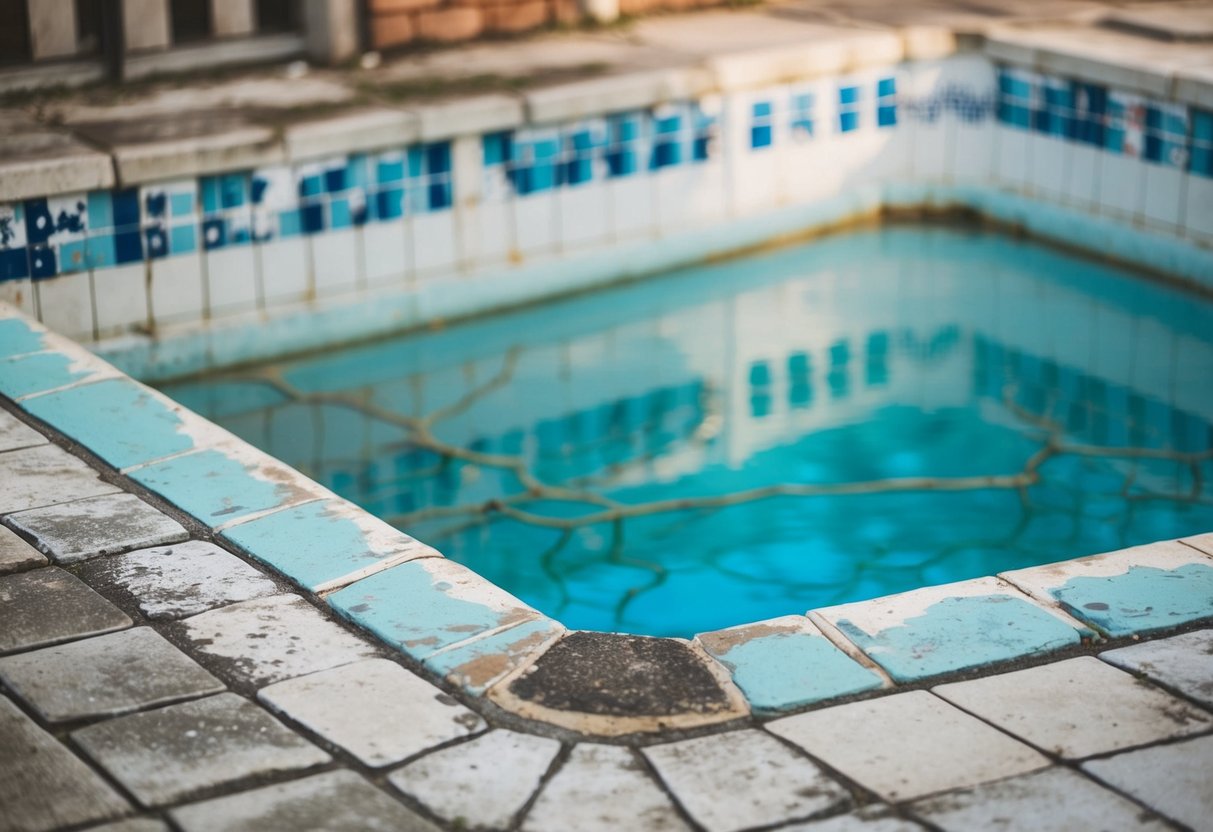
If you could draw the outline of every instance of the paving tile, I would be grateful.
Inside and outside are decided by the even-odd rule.
[[[49,561],[32,546],[6,527],[0,525],[0,575],[6,574],[46,565]]]
[[[54,566],[0,577],[0,654],[58,643],[130,627],[131,619],[73,575]]]
[[[101,481],[97,473],[85,463],[56,446],[43,445],[35,447],[0,453],[0,515],[120,491],[117,487]]]
[[[185,832],[297,832],[303,828],[336,832],[439,832],[438,827],[413,812],[353,772],[341,770],[313,775],[302,779],[198,803],[175,809],[171,813],[174,820]]]
[[[40,728],[5,697],[0,696],[0,830],[7,832],[34,832],[117,817],[128,810],[128,802],[62,744]]]
[[[110,716],[222,691],[225,687],[210,674],[149,627],[140,627],[29,652],[0,659],[0,679],[19,697],[50,723],[91,717]]]
[[[130,472],[131,478],[152,490],[208,526],[214,528],[257,513],[328,495],[324,490],[287,466],[242,443],[230,443],[154,463]]]
[[[1143,675],[1154,681],[1200,702],[1213,709],[1213,629],[1207,629],[1103,652],[1098,657],[1104,661],[1138,675]]]
[[[177,619],[197,614],[221,606],[275,594],[279,591],[273,581],[239,558],[210,542],[188,541],[166,547],[155,547],[88,562],[81,570],[81,575],[95,586],[113,586],[132,597],[143,614],[152,619]]]
[[[814,613],[830,623],[900,683],[1044,653],[1079,644],[1083,635],[1075,628],[1014,589],[991,577],[927,588],[891,596],[818,610]]]
[[[438,650],[485,632],[537,617],[536,611],[460,564],[441,558],[424,558],[399,565],[362,580],[329,596],[327,600],[336,611],[418,660],[423,660]]]
[[[48,443],[46,437],[7,412],[0,410],[0,452],[9,451]]]
[[[1059,603],[1067,612],[1114,637],[1149,633],[1197,621],[1213,620],[1213,558],[1192,547],[1176,541],[1165,541],[1108,553],[1005,573],[1003,577],[1040,599]]]
[[[132,818],[96,827],[90,827],[86,832],[170,832],[168,825],[159,819],[153,818]]]
[[[62,351],[48,351],[0,359],[0,393],[15,399],[26,397],[91,380],[120,377],[120,372],[95,360],[81,360],[79,356]]]
[[[1213,790],[1210,786],[1210,773],[1213,769],[1213,735],[1139,750],[1085,763],[1083,769],[1105,783],[1140,801],[1164,816],[1183,823],[1197,832],[1213,831]]]
[[[117,718],[75,731],[71,738],[91,759],[107,771],[144,805],[151,807],[180,800],[200,790],[234,782],[250,776],[306,769],[330,761],[330,756],[293,733],[260,708],[234,694],[226,693],[207,698]]]
[[[333,499],[315,502],[273,513],[228,529],[222,536],[255,558],[272,566],[301,585],[319,593],[334,589],[414,558],[439,556],[436,551],[344,500]]]
[[[710,832],[730,832],[792,820],[804,819],[841,807],[849,801],[849,793],[811,762],[768,734],[757,730],[741,730],[644,748],[643,752],[679,802],[697,822]]]
[[[936,694],[1042,749],[1067,758],[1081,758],[1190,734],[1213,728],[1213,716],[1092,657],[1086,656],[1018,671],[936,687]]]
[[[438,688],[395,663],[385,659],[374,659],[345,665],[277,683],[262,689],[257,696],[261,701],[344,749],[368,766],[377,767],[395,763],[440,744],[483,730],[486,725],[481,718]]]
[[[521,826],[522,832],[587,832],[628,830],[632,832],[666,832],[672,830],[689,830],[669,799],[647,775],[631,751],[624,747],[595,744],[581,744],[574,747],[565,763],[543,789]]]
[[[917,823],[899,817],[880,807],[874,807],[822,820],[794,824],[779,828],[779,832],[922,832],[924,827]]]
[[[755,713],[773,714],[829,699],[881,687],[882,680],[879,675],[855,661],[836,647],[804,616],[786,616],[770,620],[698,635],[697,639],[707,652],[727,667]]]
[[[1049,761],[1036,751],[924,691],[912,691],[786,717],[767,724],[766,728],[798,745],[823,762],[891,801],[905,801],[937,792],[970,786],[1046,767]]]
[[[980,829],[1016,830],[1036,832],[1069,832],[1076,829],[1098,829],[1103,830],[1138,829],[1162,832],[1171,826],[1158,820],[1145,817],[1140,807],[1069,769],[1058,767],[928,798],[912,805],[910,811],[946,831],[965,832]]]
[[[320,612],[298,596],[282,595],[247,601],[212,610],[184,620],[176,625],[199,652],[219,662],[219,669],[231,679],[259,687],[270,683],[375,656],[378,651],[374,646],[353,635],[334,622],[325,619]]]
[[[131,494],[119,493],[84,499],[12,514],[6,520],[11,526],[36,543],[39,549],[58,563],[66,564],[104,555],[116,554],[134,549],[179,542],[188,539],[188,533],[179,523]]]
[[[531,661],[567,631],[560,623],[546,617],[526,621],[494,634],[463,643],[432,655],[425,660],[425,666],[473,695],[481,695],[492,685],[513,671]]]
[[[553,739],[503,730],[494,730],[478,738],[432,753],[401,768],[387,777],[390,783],[456,828],[473,830],[506,828],[539,787],[542,778],[560,749],[560,743]]]

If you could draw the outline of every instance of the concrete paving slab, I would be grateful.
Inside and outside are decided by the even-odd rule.
[[[438,832],[438,827],[407,808],[353,772],[339,770],[174,809],[171,814],[175,822],[186,832],[297,832],[301,829],[315,829],[327,832]]]
[[[49,560],[32,546],[7,527],[0,526],[0,575],[21,571],[46,565]]]
[[[57,740],[40,728],[8,699],[0,695],[0,808],[0,830],[7,832],[36,832],[113,818],[129,810],[129,804],[115,790]]]
[[[0,452],[47,444],[48,440],[43,435],[5,411],[0,410]]]
[[[631,832],[668,832],[691,829],[678,814],[670,800],[645,773],[632,751],[622,747],[596,744],[582,744],[575,747],[562,767],[546,785],[521,826],[522,832],[566,832],[574,828],[580,832],[614,832],[625,829]]]
[[[222,683],[150,628],[140,627],[11,656],[0,659],[0,680],[49,723],[120,714],[224,691]]]
[[[821,761],[891,801],[906,801],[941,791],[962,788],[1047,767],[1048,761],[1043,755],[925,691],[914,691],[814,711],[773,721],[766,726],[770,731],[791,741]]]
[[[113,166],[108,155],[88,146],[68,133],[40,127],[19,133],[0,133],[0,203],[35,197],[81,192],[111,187],[115,181]]]
[[[7,518],[8,524],[27,538],[33,540],[39,549],[57,563],[66,564],[104,555],[116,554],[136,549],[185,541],[189,535],[181,524],[132,494],[120,493],[88,498],[13,514]]]
[[[260,708],[234,694],[225,694],[114,719],[73,732],[72,739],[91,759],[107,771],[144,805],[151,807],[181,800],[196,792],[258,775],[306,769],[330,761],[330,756],[293,733]]]
[[[80,570],[81,576],[96,586],[113,586],[133,598],[144,615],[151,619],[179,619],[230,604],[276,594],[279,590],[273,581],[239,558],[210,542],[188,541],[170,546],[149,548],[89,562]]]
[[[84,462],[55,446],[44,445],[35,447],[0,453],[0,515],[106,494],[117,493],[120,489],[101,480],[98,474]]]
[[[921,832],[925,828],[917,823],[897,816],[887,809],[878,806],[823,820],[794,824],[780,828],[780,832]]]
[[[348,664],[270,685],[259,692],[258,697],[262,702],[342,748],[368,766],[379,767],[398,762],[438,745],[484,730],[486,726],[481,718],[436,687],[395,663],[383,658]]]
[[[0,654],[49,645],[114,631],[130,626],[132,619],[73,575],[55,567],[47,567],[0,578]]]
[[[756,730],[742,730],[649,747],[642,752],[677,799],[695,821],[711,832],[731,832],[793,820],[804,819],[840,808],[849,801],[849,793],[806,758],[764,732]]]
[[[1102,660],[1136,675],[1142,676],[1198,701],[1208,707],[1213,709],[1213,629],[1207,629],[1103,652],[1098,656]]]
[[[1018,671],[935,687],[934,693],[1042,749],[1072,760],[1169,739],[1213,729],[1213,716],[1092,657],[1086,656]]]
[[[388,780],[392,785],[456,828],[475,830],[508,828],[517,814],[536,791],[560,748],[560,743],[553,739],[498,729],[472,740],[427,755],[390,774]]]
[[[947,832],[966,832],[979,829],[1020,830],[1035,832],[1069,832],[1076,829],[1137,829],[1161,832],[1171,827],[1156,818],[1144,817],[1140,807],[1119,795],[1066,768],[1055,767],[1046,770],[940,795],[912,804],[911,811]]]
[[[151,818],[132,818],[98,827],[91,827],[87,832],[170,832],[168,825],[159,819]]]
[[[1210,774],[1213,769],[1213,735],[1139,750],[1085,763],[1082,768],[1100,780],[1149,806],[1160,814],[1186,825],[1197,832],[1213,831],[1213,789],[1209,788]]]
[[[200,614],[175,625],[200,653],[217,662],[220,673],[233,681],[259,686],[376,656],[378,652],[374,646],[349,633],[335,623],[324,618],[318,611],[299,596],[280,595],[242,602]]]

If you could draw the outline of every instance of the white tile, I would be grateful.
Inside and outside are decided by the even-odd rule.
[[[615,239],[622,240],[656,235],[657,230],[657,220],[655,210],[655,185],[651,177],[643,171],[638,171],[628,176],[614,178],[609,181],[612,226]],[[1209,232],[1213,235],[1213,226]]]
[[[1033,131],[1027,134],[1029,164],[1027,179],[1027,186],[1036,197],[1050,201],[1060,201],[1066,191],[1067,169],[1067,143],[1062,138]]]
[[[454,216],[452,211],[439,211],[412,215],[410,222],[412,234],[413,269],[418,276],[429,274],[453,271],[457,263],[456,238],[454,224]]]
[[[986,184],[991,177],[994,165],[997,134],[1001,129],[997,124],[995,115],[991,114],[981,121],[969,122],[957,119],[954,124],[951,142],[951,178],[958,183],[974,182]]]
[[[653,172],[657,193],[658,222],[663,234],[694,227],[703,227],[722,219],[726,212],[725,198],[726,190],[723,166],[718,160],[704,162],[684,162],[679,165]]]
[[[556,244],[558,203],[555,189],[515,197],[512,201],[514,212],[515,248],[523,257],[555,250]]]
[[[140,262],[92,271],[97,331],[100,338],[123,333],[135,327],[146,327],[149,320],[147,282],[148,269],[144,262]]]
[[[404,285],[409,277],[408,222],[403,218],[372,222],[363,227],[363,248],[367,283],[371,285]]]
[[[354,290],[358,286],[361,269],[361,252],[356,228],[346,228],[326,231],[308,237],[312,245],[312,265],[316,296],[339,294]]]
[[[459,224],[461,262],[473,269],[499,265],[509,260],[513,244],[513,209],[509,202],[503,199],[486,201],[461,209],[458,218]]]
[[[1013,190],[1024,190],[1027,184],[1030,163],[1029,152],[1031,134],[1026,128],[1014,127],[999,123],[995,129],[995,161],[993,173],[996,181],[1003,187]]]
[[[1070,204],[1093,211],[1099,200],[1100,165],[1104,152],[1095,145],[1070,141],[1067,146],[1067,175],[1063,200]]]
[[[560,233],[560,249],[566,251],[606,241],[610,234],[611,207],[609,200],[610,194],[604,181],[591,181],[574,185],[566,185],[558,191],[558,218]]]
[[[1182,220],[1182,211],[1185,199],[1183,188],[1187,177],[1181,169],[1150,163],[1143,163],[1143,187],[1142,210],[1145,221],[1162,229],[1173,232],[1178,230]]]
[[[1004,674],[939,686],[933,690],[940,696],[1040,748],[1073,760],[1213,729],[1213,717],[1161,691],[1138,682],[1133,676],[1090,656],[1086,656]]]
[[[155,325],[199,321],[203,317],[205,306],[201,255],[196,252],[151,260],[150,311]]]
[[[1100,164],[1100,194],[1099,201],[1101,213],[1121,219],[1134,219],[1139,215],[1142,199],[1143,164],[1138,158],[1113,153],[1103,152]]]
[[[261,283],[260,289],[264,305],[270,307],[302,301],[312,293],[310,242],[306,236],[273,239],[257,244],[256,251],[259,264],[258,273]]]
[[[69,338],[91,340],[94,336],[94,318],[91,276],[87,271],[38,281],[34,285],[37,292],[40,319],[47,327]]]
[[[37,305],[36,294],[33,281],[29,279],[21,279],[0,282],[0,302],[12,305],[30,317],[37,317]]]
[[[204,253],[204,268],[208,289],[208,309],[212,317],[254,309],[257,304],[257,284],[255,256],[252,245],[243,244],[210,251]]]
[[[1104,782],[1142,802],[1161,814],[1186,825],[1197,832],[1210,832],[1213,828],[1213,789],[1209,788],[1210,773],[1213,769],[1213,735],[1137,751],[1086,763],[1082,768]]]
[[[1145,677],[1213,708],[1213,634],[1212,628],[1107,651],[1100,654],[1100,659],[1137,675]]]
[[[1186,233],[1191,237],[1208,242],[1213,242],[1213,178],[1190,173],[1187,178],[1184,203],[1184,225]]]

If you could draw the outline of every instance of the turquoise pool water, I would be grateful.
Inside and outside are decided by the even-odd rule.
[[[953,229],[896,227],[836,237],[452,327],[165,387],[167,393],[574,628],[676,636],[1213,529],[1213,303],[1007,236]]]

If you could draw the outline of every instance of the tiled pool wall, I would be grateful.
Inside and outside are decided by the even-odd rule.
[[[656,88],[622,92],[646,105],[614,110],[619,91],[587,96],[583,84],[532,95],[528,124],[520,107],[495,107],[472,133],[362,152],[316,154],[314,141],[283,164],[0,204],[0,296],[64,335],[99,344],[99,352],[138,377],[159,378],[487,310],[669,267],[894,206],[965,206],[1067,242],[1213,288],[1213,111],[1181,101],[1006,65],[976,53],[877,65],[844,74],[771,84],[779,66],[757,73],[719,68],[701,92],[670,95],[670,88],[696,85],[666,83],[667,102],[651,103]],[[277,327],[263,338],[262,319]]]

